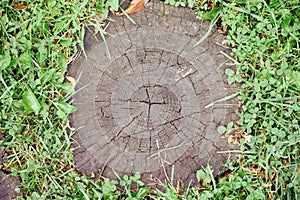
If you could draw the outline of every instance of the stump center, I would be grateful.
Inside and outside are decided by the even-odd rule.
[[[169,123],[173,123],[180,118],[180,113],[181,107],[175,94],[166,87],[164,86],[156,85],[154,86],[141,86],[138,90],[134,92],[129,100],[129,111],[132,118],[136,120],[138,125],[145,128],[149,130],[156,130],[161,127]]]

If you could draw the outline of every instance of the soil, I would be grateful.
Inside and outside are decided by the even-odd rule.
[[[130,16],[135,24],[125,16],[121,17],[111,16],[111,21],[107,29],[106,39],[107,47],[100,36],[87,31],[85,38],[85,47],[86,57],[83,55],[71,65],[67,74],[74,77],[78,82],[76,87],[77,91],[73,98],[73,105],[79,109],[70,118],[72,126],[78,129],[74,136],[75,142],[74,158],[77,170],[89,176],[93,174],[102,175],[111,179],[117,179],[115,172],[121,176],[126,175],[132,175],[137,172],[141,172],[141,180],[150,186],[156,187],[159,180],[163,182],[168,182],[172,179],[182,187],[199,184],[195,172],[209,163],[213,168],[215,177],[226,169],[222,166],[232,154],[219,152],[238,148],[228,143],[228,139],[220,135],[217,131],[218,126],[225,125],[236,118],[234,112],[236,105],[228,104],[228,102],[207,108],[205,106],[228,95],[230,91],[222,65],[227,60],[219,51],[230,52],[220,45],[224,39],[215,26],[208,38],[198,46],[194,46],[201,37],[205,35],[209,27],[209,22],[200,22],[192,10],[187,8],[178,8],[167,5],[159,1],[151,0],[144,9]]]
[[[10,200],[15,198],[18,196],[23,195],[20,193],[15,191],[16,186],[17,187],[20,187],[20,178],[18,177],[12,177],[9,172],[9,169],[6,169],[3,165],[7,160],[7,153],[4,148],[5,147],[0,147],[0,199],[3,200]],[[4,133],[3,135],[0,131],[0,145],[4,139]]]

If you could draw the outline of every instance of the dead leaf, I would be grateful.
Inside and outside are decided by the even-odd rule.
[[[261,175],[261,177],[265,179],[266,177],[266,176],[263,170],[261,170],[257,168],[257,170],[256,168],[257,173]]]
[[[109,9],[110,13],[111,11],[113,15],[114,14],[115,16],[116,12],[111,6]]]
[[[257,172],[254,168],[250,167],[252,168],[242,167],[243,170],[252,174],[257,174]]]
[[[14,5],[14,9],[15,8],[18,10],[25,10],[28,6],[29,5],[19,4],[15,3]]]
[[[238,145],[239,143],[238,138],[233,135],[228,135],[227,140],[228,138],[228,143],[231,144],[231,143],[235,145]]]
[[[120,13],[116,13],[117,16],[122,16],[125,14],[123,13],[130,14],[134,13],[140,10],[145,7],[145,6],[148,2],[150,0],[132,0],[128,7],[126,8],[124,12]]]
[[[26,137],[27,136],[29,131],[28,130],[23,133],[24,137]]]
[[[222,34],[226,34],[228,32],[223,29],[218,29],[217,31]]]
[[[244,137],[246,142],[250,143],[251,142],[251,138],[254,136],[246,134],[245,135]]]
[[[250,167],[251,168],[243,167],[242,168],[243,170],[252,174],[256,175],[259,174],[264,180],[266,177],[266,175],[264,171],[258,168]],[[270,180],[270,177],[267,178]]]
[[[207,188],[195,186],[195,189],[199,191],[207,190]]]
[[[95,27],[94,30],[94,35],[97,35],[99,33],[99,29]]]
[[[228,143],[230,144],[234,142],[234,139],[232,135],[229,135],[228,138]]]
[[[65,77],[71,84],[73,87],[76,83],[76,81],[73,77],[69,76],[65,76]]]

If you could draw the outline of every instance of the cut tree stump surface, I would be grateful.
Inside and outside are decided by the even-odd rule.
[[[77,82],[77,92],[73,98],[73,105],[79,109],[70,118],[72,126],[78,129],[74,137],[76,142],[74,154],[76,169],[87,175],[96,174],[101,170],[104,177],[115,179],[114,170],[121,176],[125,174],[130,175],[140,171],[142,180],[149,185],[156,183],[154,179],[167,180],[171,177],[172,164],[175,170],[174,179],[180,181],[184,185],[188,185],[191,180],[193,185],[197,183],[195,172],[208,163],[213,166],[215,176],[223,170],[222,165],[227,161],[228,154],[218,152],[236,147],[227,144],[227,139],[222,137],[217,131],[218,126],[227,122],[234,118],[232,108],[222,105],[204,108],[204,106],[229,94],[225,89],[226,76],[222,67],[217,69],[226,59],[219,51],[227,51],[217,44],[222,42],[224,38],[214,29],[208,38],[198,46],[194,47],[198,40],[207,32],[209,23],[205,22],[201,25],[192,10],[185,8],[178,8],[166,5],[159,1],[151,1],[144,9],[130,16],[136,24],[132,23],[126,16],[122,17],[111,16],[112,20],[106,30],[106,41],[109,51],[99,35],[95,37],[87,31],[85,41],[86,59],[83,55],[71,65],[68,74],[76,78]]]

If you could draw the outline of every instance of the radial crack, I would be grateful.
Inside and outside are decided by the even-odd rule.
[[[115,139],[116,138],[122,133],[124,129],[131,125],[135,120],[136,119],[142,115],[144,111],[139,115],[134,117],[133,118],[127,125],[126,125],[121,128],[110,141],[114,141]]]

